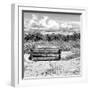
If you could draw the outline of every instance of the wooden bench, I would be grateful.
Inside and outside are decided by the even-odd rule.
[[[60,49],[52,48],[39,48],[31,50],[30,56],[29,59],[35,61],[54,61],[62,59],[61,58],[61,50]]]

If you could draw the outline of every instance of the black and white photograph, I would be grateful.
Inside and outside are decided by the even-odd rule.
[[[71,13],[55,12],[37,11],[29,11],[25,10],[27,11],[23,11],[22,23],[23,29],[22,27],[23,35],[23,57],[23,78],[44,78],[65,77],[80,76],[81,72],[81,68],[80,51],[80,35],[81,37],[80,30],[80,22],[81,24],[80,17],[80,13]]]
[[[14,4],[11,9],[12,12],[11,17],[12,23],[11,21],[12,27],[11,25],[12,30],[11,34],[12,38],[12,42],[11,44],[12,48],[12,52],[11,57],[12,55],[11,68],[11,82],[12,86],[16,87],[21,86],[33,86],[37,85],[42,86],[47,84],[48,85],[53,85],[58,84],[58,85],[70,83],[82,83],[86,81],[87,81],[88,70],[87,61],[88,56],[86,59],[85,55],[87,55],[87,50],[85,51],[86,48],[84,42],[86,43],[85,33],[87,32],[87,26],[86,28],[87,21],[86,19],[87,15],[87,11],[85,8],[73,7],[68,7],[62,6],[56,7],[32,6],[28,5],[30,4]]]

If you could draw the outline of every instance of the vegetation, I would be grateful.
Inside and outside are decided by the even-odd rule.
[[[55,34],[46,34],[44,35],[38,32],[36,33],[34,33],[30,34],[30,32],[27,36],[25,33],[24,38],[24,39],[26,42],[30,40],[34,41],[38,41],[42,40],[49,41],[58,40],[62,40],[68,42],[70,40],[74,40],[75,41],[79,39],[80,39],[80,33],[78,33],[74,32],[73,35],[69,35]]]

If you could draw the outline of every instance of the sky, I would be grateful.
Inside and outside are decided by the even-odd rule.
[[[44,30],[49,29],[56,29],[57,30],[61,28],[61,27],[64,28],[72,28],[73,27],[72,23],[77,24],[81,23],[80,22],[80,15],[78,14],[70,14],[64,13],[66,14],[60,13],[45,13],[39,12],[41,13],[37,12],[24,12],[24,27],[28,29],[46,29]]]

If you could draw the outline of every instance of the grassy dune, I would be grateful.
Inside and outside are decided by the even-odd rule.
[[[80,58],[75,58],[77,59],[74,59],[66,61],[61,60],[59,61],[41,61],[37,62],[31,61],[29,63],[25,64],[24,71],[25,69],[24,76],[27,77],[36,77],[43,76],[41,77],[46,76],[44,77],[53,76],[57,76],[55,77],[60,76],[66,76],[75,75],[79,75],[80,73]]]
[[[26,52],[25,50],[24,59],[24,77],[37,77],[35,78],[40,77],[55,77],[53,76],[58,77],[64,77],[62,76],[68,77],[66,76],[71,76],[75,75],[76,76],[80,75],[80,41],[78,40],[76,41],[71,41],[67,42],[61,41],[53,41],[49,42],[43,41],[34,42],[30,41],[24,44],[24,45],[27,44],[27,50],[25,47]],[[33,45],[35,45],[35,47],[39,45],[53,45],[62,50],[61,55],[61,59],[58,61],[38,61],[36,62],[28,59],[29,55],[28,52],[28,48],[32,48]]]

